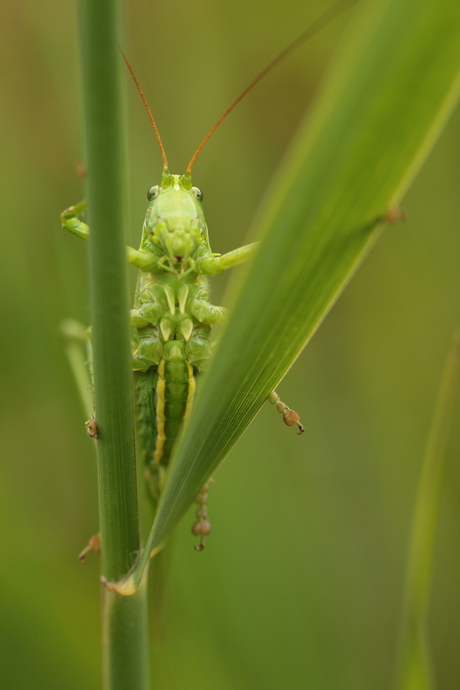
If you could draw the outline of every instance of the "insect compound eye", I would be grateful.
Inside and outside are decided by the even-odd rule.
[[[161,188],[157,185],[155,185],[150,188],[147,193],[147,197],[149,201],[158,196],[160,189]]]
[[[204,195],[202,191],[198,188],[197,187],[193,187],[192,190],[192,192],[197,199],[198,201],[202,202],[204,197]]]

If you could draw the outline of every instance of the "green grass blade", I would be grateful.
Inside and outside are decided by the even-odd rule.
[[[270,189],[256,223],[255,235],[264,240],[254,261],[239,283],[229,320],[177,452],[146,548],[157,548],[193,500],[198,491],[250,423],[268,395],[290,368],[378,236],[380,221],[390,206],[399,201],[433,144],[456,101],[459,89],[460,5],[457,0],[395,0],[391,2],[374,2],[358,7],[357,16],[337,56],[326,85],[314,109],[297,136],[281,170]],[[135,585],[148,558],[145,553],[130,582]]]
[[[401,662],[398,683],[399,690],[434,690],[434,682],[432,677],[430,653],[426,628],[426,620],[432,571],[433,551],[437,520],[444,459],[444,452],[455,395],[457,390],[460,364],[460,338],[457,333],[446,360],[427,444],[420,478],[414,515],[406,583],[403,631],[401,647]]]

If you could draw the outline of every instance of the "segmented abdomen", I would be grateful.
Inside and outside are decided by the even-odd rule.
[[[162,276],[162,283],[156,281],[154,275],[140,275],[136,295],[136,303],[131,315],[133,330],[133,367],[135,371],[137,432],[138,453],[145,467],[146,480],[154,503],[158,500],[165,482],[167,468],[172,451],[183,423],[191,411],[195,389],[195,377],[201,365],[210,356],[209,341],[211,325],[222,316],[223,309],[208,304],[206,283],[201,279],[187,283],[172,276]]]
[[[183,422],[189,416],[195,391],[195,379],[193,366],[186,361],[184,341],[173,340],[165,343],[163,356],[158,365],[156,386],[155,390],[156,396],[156,420],[157,434],[156,443],[153,455],[153,463],[167,465],[174,444],[178,436]]]

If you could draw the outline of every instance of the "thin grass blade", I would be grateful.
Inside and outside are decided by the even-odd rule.
[[[435,690],[434,675],[432,671],[431,657],[426,626],[426,619],[432,575],[434,542],[439,510],[439,502],[444,461],[444,453],[455,395],[458,390],[460,362],[460,334],[456,334],[446,360],[424,457],[418,490],[412,530],[409,561],[407,572],[404,612],[403,633],[401,643],[401,662],[399,671],[398,686],[401,690]]]

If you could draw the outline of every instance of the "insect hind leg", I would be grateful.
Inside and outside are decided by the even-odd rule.
[[[294,424],[299,428],[298,435],[301,435],[305,430],[304,426],[300,423],[300,417],[298,413],[288,407],[280,398],[275,390],[269,394],[268,398],[269,402],[275,405],[279,413],[282,414],[284,423],[288,426],[293,426]]]
[[[207,507],[209,488],[214,482],[211,477],[203,487],[196,498],[196,502],[198,505],[196,512],[196,520],[192,527],[192,534],[200,537],[200,543],[193,548],[198,551],[202,551],[205,547],[205,537],[209,535],[211,531],[211,525],[208,519],[208,512]]]

